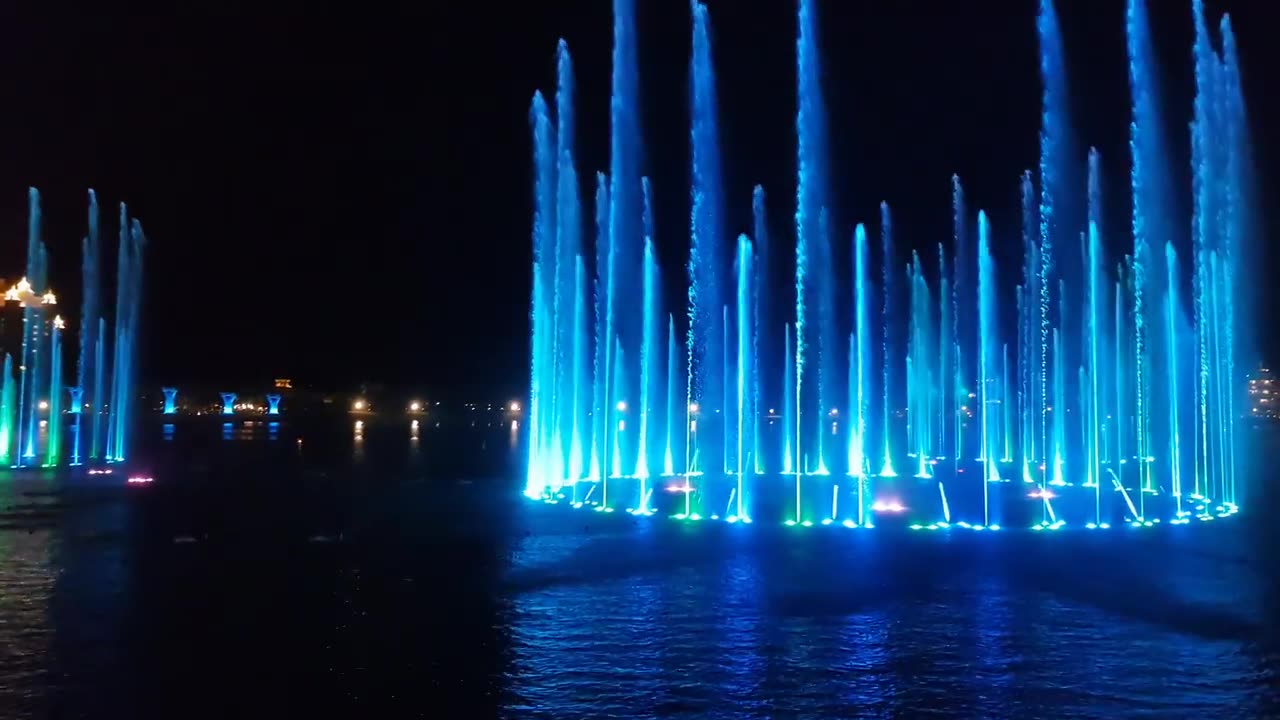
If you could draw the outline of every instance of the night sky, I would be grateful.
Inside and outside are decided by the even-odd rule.
[[[79,243],[85,227],[85,188],[96,187],[114,233],[114,204],[125,199],[149,232],[143,376],[151,382],[258,382],[281,375],[328,388],[369,380],[482,397],[506,397],[526,384],[531,200],[527,105],[534,90],[554,91],[556,40],[568,39],[579,75],[579,172],[587,208],[595,170],[606,168],[611,18],[607,0],[562,0],[530,3],[208,4],[177,9],[24,3],[0,8],[0,277],[15,278],[24,266],[27,185],[42,189],[55,290],[78,307]],[[880,200],[891,202],[902,241],[926,248],[950,235],[950,174],[962,175],[973,207],[988,208],[997,232],[1017,233],[1017,176],[1037,161],[1039,92],[1034,15],[1036,2],[845,1],[820,3],[824,70],[831,124],[836,238],[845,239],[855,221],[875,223]],[[794,2],[711,0],[730,229],[748,230],[752,184],[766,186],[776,246],[788,245],[794,198]],[[662,262],[672,276],[686,253],[688,3],[683,0],[638,0],[646,172],[654,178]],[[1127,83],[1122,0],[1060,1],[1079,142],[1100,147],[1106,168],[1108,212],[1121,230],[1127,213]],[[1273,205],[1280,162],[1265,129],[1280,126],[1280,99],[1267,84],[1267,68],[1280,65],[1280,47],[1270,36],[1280,14],[1271,0],[1207,2],[1214,21],[1225,8],[1235,19],[1265,205]],[[1188,0],[1149,0],[1164,72],[1169,129],[1184,155],[1190,116],[1192,27]],[[1276,211],[1268,206],[1260,243],[1276,236]]]

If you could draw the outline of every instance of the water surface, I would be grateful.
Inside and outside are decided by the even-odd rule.
[[[1249,718],[1280,716],[1280,587],[1275,534],[1257,513],[1230,523],[1102,534],[927,534],[642,521],[522,502],[508,478],[516,456],[507,428],[419,429],[416,441],[406,424],[370,422],[359,438],[346,423],[321,427],[235,427],[225,441],[220,427],[182,428],[147,451],[157,483],[147,488],[30,477],[0,479],[0,717],[165,717],[366,716],[716,718],[724,717]]]

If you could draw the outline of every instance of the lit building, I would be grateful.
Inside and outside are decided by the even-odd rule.
[[[38,310],[44,326],[41,336],[48,337],[52,327],[51,322],[54,308],[48,307],[57,305],[56,295],[50,291],[38,294],[25,277],[4,291],[2,308],[0,308],[0,358],[6,353],[13,357],[15,362],[20,362],[24,327],[24,309],[28,307]],[[0,280],[0,288],[6,285],[5,280]]]
[[[1280,386],[1276,386],[1274,377],[1268,368],[1262,367],[1250,378],[1248,389],[1249,394],[1250,416],[1256,418],[1275,419],[1280,418]]]

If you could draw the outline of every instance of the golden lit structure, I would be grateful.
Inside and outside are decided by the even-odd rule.
[[[1280,418],[1280,389],[1275,384],[1275,380],[1269,368],[1262,367],[1249,380],[1248,393],[1249,391],[1250,417],[1257,418],[1275,419]]]
[[[57,305],[57,297],[50,289],[41,294],[36,293],[28,279],[24,277],[4,292],[4,302],[17,302],[20,307],[34,307],[44,305]]]

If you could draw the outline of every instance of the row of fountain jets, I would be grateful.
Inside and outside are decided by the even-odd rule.
[[[730,240],[726,215],[710,18],[702,2],[692,4],[691,208],[686,308],[663,307],[663,273],[656,260],[652,188],[642,163],[634,0],[614,0],[610,167],[596,176],[594,241],[589,248],[575,162],[574,72],[568,46],[560,42],[554,110],[539,91],[532,101],[534,195],[527,496],[554,499],[582,483],[601,484],[598,503],[648,509],[651,477],[717,475],[734,480],[738,515],[747,518],[755,475],[794,475],[797,517],[805,478],[842,475],[857,479],[859,503],[873,503],[875,482],[902,474],[957,483],[985,483],[1014,480],[1033,485],[1048,501],[1050,485],[1078,485],[1094,496],[1100,521],[1103,489],[1120,491],[1136,518],[1146,497],[1164,495],[1185,516],[1192,503],[1236,503],[1236,376],[1241,358],[1241,263],[1255,225],[1247,133],[1234,33],[1225,15],[1214,40],[1200,0],[1194,0],[1196,93],[1191,138],[1194,207],[1191,218],[1177,219],[1152,40],[1144,2],[1129,0],[1127,13],[1132,217],[1126,232],[1108,232],[1101,218],[1100,156],[1076,142],[1068,109],[1067,64],[1052,0],[1042,0],[1037,23],[1043,91],[1039,166],[1021,176],[1023,262],[1015,285],[1000,281],[986,213],[970,214],[959,177],[953,178],[954,234],[949,246],[907,250],[895,243],[890,207],[881,204],[877,265],[869,229],[859,223],[852,232],[852,268],[844,279],[833,265],[829,155],[814,0],[800,0],[796,52],[798,86],[794,288],[783,291],[769,283],[777,253],[766,222],[764,188],[753,190],[753,233]],[[972,460],[982,472],[956,473]],[[1177,247],[1190,226],[1190,248]]]
[[[73,376],[64,376],[65,320],[56,313],[56,302],[49,302],[49,256],[44,242],[39,191],[29,189],[28,241],[26,277],[6,295],[5,303],[17,303],[21,309],[21,348],[4,348],[3,376],[0,380],[0,464],[18,467],[124,461],[130,444],[132,407],[137,370],[135,357],[141,300],[143,250],[147,241],[138,219],[131,219],[123,202],[120,206],[114,322],[110,333],[104,309],[100,220],[96,193],[89,190],[88,227],[82,245],[83,293],[78,342],[79,356]],[[71,416],[70,447],[64,447],[63,408]]]

